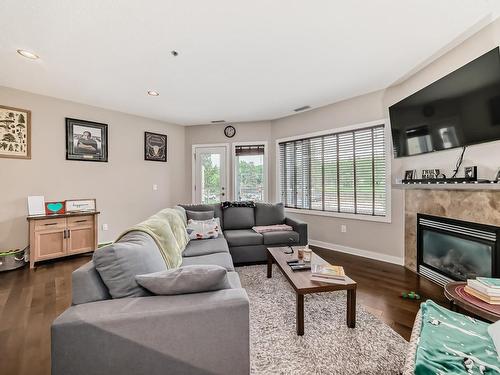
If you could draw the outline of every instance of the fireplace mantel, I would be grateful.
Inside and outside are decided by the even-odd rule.
[[[500,191],[500,183],[469,183],[465,184],[461,183],[455,184],[444,184],[438,183],[440,184],[392,184],[392,189],[411,190],[471,190],[475,191],[482,190],[490,191],[491,190],[495,190]]]
[[[405,266],[410,269],[416,272],[417,266],[417,242],[416,238],[417,230],[417,213],[432,215],[496,226],[500,226],[500,190],[466,190],[436,189],[436,185],[432,185],[433,189],[423,188],[405,190]]]

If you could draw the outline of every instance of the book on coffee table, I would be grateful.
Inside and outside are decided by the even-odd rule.
[[[331,283],[339,284],[346,283],[346,279],[347,277],[342,266],[334,265],[330,264],[322,258],[315,254],[314,255],[311,260],[311,280],[316,281]]]

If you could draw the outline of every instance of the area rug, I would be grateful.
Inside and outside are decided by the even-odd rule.
[[[243,287],[249,295],[250,305],[251,375],[267,374],[398,374],[403,365],[407,342],[387,325],[357,304],[356,329],[349,329],[346,325],[346,291],[305,295],[305,334],[301,337],[296,335],[295,314],[295,292],[275,265],[272,279],[267,279],[265,265],[237,267]]]

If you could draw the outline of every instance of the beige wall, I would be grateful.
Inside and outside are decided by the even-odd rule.
[[[27,195],[44,195],[46,200],[61,200],[73,198],[96,198],[98,208],[101,212],[99,222],[109,224],[109,231],[99,231],[99,242],[114,240],[120,232],[164,207],[188,199],[185,188],[185,128],[179,126],[71,102],[0,87],[0,104],[32,110],[32,160],[0,159],[0,249],[27,246],[26,201]],[[109,150],[109,163],[65,161],[65,116],[108,124]],[[143,148],[145,130],[168,134],[168,163],[144,161]],[[152,184],[158,184],[158,191],[152,191]]]
[[[190,190],[189,202],[191,202],[192,166],[192,145],[215,144],[227,144],[229,148],[229,159],[232,159],[232,151],[233,143],[240,142],[264,141],[269,143],[271,138],[271,121],[258,121],[260,122],[230,123],[236,130],[236,135],[232,138],[227,138],[224,134],[224,128],[230,124],[215,124],[192,126],[186,127],[186,146],[185,157],[188,162],[187,169],[188,182],[186,188]],[[229,160],[229,183],[228,190],[230,194],[228,200],[232,199],[232,185],[233,169],[232,160]]]

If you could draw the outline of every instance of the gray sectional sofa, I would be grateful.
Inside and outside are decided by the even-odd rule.
[[[249,209],[218,211],[219,206],[190,206],[183,206],[189,210],[214,210],[224,224],[224,235],[215,239],[191,240],[184,251],[182,265],[218,265],[226,268],[230,288],[210,292],[162,296],[153,295],[135,282],[135,275],[143,273],[145,269],[155,272],[164,264],[156,244],[148,234],[138,231],[130,232],[112,245],[96,251],[92,261],[75,270],[72,276],[73,304],[54,321],[51,328],[52,375],[137,374],[159,375],[170,374],[248,374],[250,370],[249,317],[249,301],[233,265],[234,258],[241,262],[258,261],[265,259],[264,247],[271,245],[286,244],[288,237],[279,235],[258,237],[249,232],[252,223],[268,223],[275,220],[290,223],[298,232],[289,237],[297,239],[296,244],[307,243],[307,227],[302,223],[288,219],[272,217],[272,205],[262,205],[260,213],[257,207],[251,216]],[[276,211],[282,211],[282,207],[275,206]]]
[[[289,245],[296,246],[306,246],[308,239],[307,223],[294,219],[285,217],[284,206],[280,204],[256,203],[255,208],[249,207],[231,207],[222,209],[220,204],[204,205],[179,205],[187,211],[214,211],[214,217],[220,218],[223,234],[228,245],[230,253],[235,264],[241,264],[267,261],[267,256],[266,251],[267,247],[285,246]],[[258,226],[274,225],[277,224],[286,224],[292,226],[294,231],[288,231],[272,232],[261,234],[255,232],[251,227]]]

